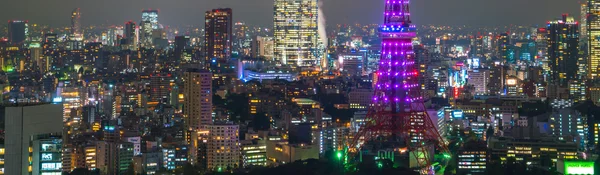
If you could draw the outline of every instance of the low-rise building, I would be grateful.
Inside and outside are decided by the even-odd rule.
[[[487,174],[487,159],[487,148],[485,143],[475,142],[467,142],[465,146],[458,151],[457,156],[458,157],[457,162],[458,163],[457,170],[457,174],[472,174],[470,175],[479,174]]]
[[[554,163],[559,159],[578,159],[577,143],[558,140],[558,138],[548,137],[529,139],[518,139],[506,137],[492,137],[488,139],[488,153],[491,159],[495,159],[499,158],[503,163],[510,157],[514,157],[517,162],[521,162],[530,165],[541,165],[542,157],[550,158]]]
[[[244,167],[255,167],[266,166],[267,164],[266,141],[261,138],[258,138],[254,139],[241,141],[241,146],[242,162]]]

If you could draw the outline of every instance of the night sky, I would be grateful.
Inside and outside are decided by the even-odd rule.
[[[77,7],[81,8],[83,25],[100,24],[122,24],[126,21],[131,20],[139,23],[141,16],[141,10],[150,8],[160,9],[159,22],[165,25],[203,24],[204,11],[214,8],[223,7],[233,8],[234,14],[234,20],[262,26],[272,26],[273,10],[273,0],[1,0],[0,20],[21,19],[30,21],[30,23],[49,24],[53,26],[70,25],[70,12]],[[565,13],[570,13],[579,18],[579,2],[584,0],[412,0],[413,23],[417,24],[468,25],[493,26],[513,24],[542,24],[549,20],[554,19]],[[327,24],[332,25],[342,23],[380,23],[384,0],[323,0]]]

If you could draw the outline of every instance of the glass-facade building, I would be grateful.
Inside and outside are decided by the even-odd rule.
[[[551,71],[550,78],[551,83],[564,87],[568,87],[569,80],[575,80],[578,72],[579,50],[579,25],[573,18],[566,15],[563,15],[561,20],[549,21],[547,27],[547,31],[549,66]]]
[[[587,46],[589,56],[588,59],[588,78],[593,80],[594,79],[598,79],[600,72],[600,0],[589,0],[587,7],[587,13],[586,30],[587,34],[586,35],[588,47]]]
[[[150,9],[148,10],[143,10],[142,13],[142,21],[149,21],[152,29],[157,29],[159,28],[158,17],[158,10],[154,10]]]
[[[10,44],[15,45],[23,44],[27,38],[28,36],[28,22],[26,21],[16,20],[12,20],[8,22],[8,36],[9,36],[8,40]]]
[[[274,13],[274,36],[275,42],[274,55],[276,60],[279,61],[284,65],[288,65],[292,67],[303,67],[316,66],[320,65],[320,61],[317,57],[318,50],[317,48],[319,39],[318,36],[318,11],[317,0],[275,0]]]

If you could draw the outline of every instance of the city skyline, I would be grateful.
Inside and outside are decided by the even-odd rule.
[[[202,25],[205,11],[216,8],[233,8],[234,21],[241,21],[249,24],[267,27],[273,27],[273,21],[272,12],[274,3],[270,0],[256,0],[251,3],[243,3],[236,0],[208,1],[177,0],[171,1],[145,0],[147,1],[134,0],[122,2],[114,0],[98,1],[83,1],[67,0],[60,4],[49,1],[32,0],[28,1],[12,1],[6,2],[6,6],[11,8],[0,12],[0,20],[27,20],[33,23],[47,25],[54,27],[68,26],[70,13],[74,8],[81,8],[82,26],[106,24],[111,25],[115,24],[120,25],[127,21],[132,20],[136,22],[140,21],[140,11],[147,9],[159,9],[160,21],[164,26]],[[423,9],[412,14],[416,25],[432,24],[437,25],[451,25],[503,26],[512,24],[519,25],[534,24],[541,25],[545,22],[554,19],[564,13],[568,13],[579,20],[579,1],[570,1],[566,3],[562,0],[531,0],[527,1],[513,0],[495,1],[459,0],[455,1],[435,0],[420,1],[416,0],[410,4],[412,9]],[[361,10],[382,11],[381,3],[375,3],[371,1],[357,0],[322,0],[324,12],[329,25],[348,23],[381,23],[381,14],[360,12]],[[542,11],[535,11],[535,9],[546,9]]]
[[[283,174],[287,175],[398,174],[408,175],[471,174],[509,175],[518,174],[597,174],[600,168],[600,0],[589,0],[585,3],[561,0],[280,0],[170,0],[85,1],[65,0],[59,3],[31,0],[27,3],[10,2],[0,16],[9,18],[0,34],[0,174],[134,175]]]

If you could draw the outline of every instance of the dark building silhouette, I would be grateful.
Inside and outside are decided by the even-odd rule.
[[[206,63],[208,63],[207,69],[211,70],[215,73],[215,68],[217,69],[223,67],[228,61],[231,57],[232,39],[232,11],[229,7],[224,9],[214,9],[211,11],[207,11],[205,15],[205,39],[204,54]]]

